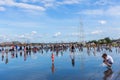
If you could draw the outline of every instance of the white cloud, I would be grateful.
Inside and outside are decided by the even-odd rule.
[[[107,23],[108,22],[104,20],[101,20],[97,22],[101,24],[102,24],[102,25]]]
[[[80,33],[75,32],[75,33],[70,34],[70,36],[80,36]]]
[[[22,0],[22,2],[28,2],[28,0]]]
[[[15,3],[14,6],[21,8],[27,9],[36,10],[45,11],[45,8],[44,8],[40,6],[32,5],[24,3]]]
[[[56,2],[56,0],[22,0],[22,2],[26,2],[37,3],[41,3],[45,6],[43,7],[51,7],[55,6]]]
[[[35,42],[39,41],[40,38],[44,38],[45,39],[46,38],[46,34],[40,34],[36,32],[38,31],[33,31],[29,33],[24,33],[20,35],[16,35],[16,40],[17,38],[19,42],[20,41],[25,42],[25,41],[30,42]]]
[[[0,7],[0,11],[5,11],[6,9],[4,7]]]
[[[79,14],[92,15],[103,15],[104,14],[104,10],[100,9],[96,9],[94,10],[87,10],[77,13]]]
[[[0,0],[0,5],[2,5],[13,6],[15,2],[12,0]]]
[[[74,4],[78,4],[84,0],[64,0],[60,1],[54,0],[22,0],[19,2],[18,2],[15,0],[0,0],[0,5],[4,5],[2,6],[6,5],[4,6],[16,7],[30,10],[34,10],[45,11],[46,9],[46,8],[50,7],[54,7],[62,5],[66,5],[66,4],[70,5]],[[40,6],[35,4],[38,3],[40,4]],[[28,4],[31,3],[33,4]]]
[[[11,40],[10,36],[6,35],[0,35],[0,42],[10,41]]]
[[[91,32],[91,34],[99,34],[103,32],[102,30],[98,30]]]
[[[56,0],[42,0],[41,3],[43,3],[45,7],[52,7],[56,6]]]
[[[47,3],[43,5],[46,7],[53,7],[54,6],[53,3]]]
[[[33,37],[30,33],[27,33],[19,35],[15,36],[11,36],[15,38],[15,40],[17,40],[21,42],[27,42],[27,43],[31,41],[33,38],[34,40],[34,35]]]
[[[3,5],[12,7],[16,7],[26,9],[34,10],[45,11],[45,8],[40,6],[30,4],[24,3],[22,3],[18,2],[20,3],[13,1],[15,0],[1,0],[0,3],[0,5]]]
[[[32,31],[31,33],[32,35],[37,34],[37,31]]]
[[[78,4],[82,1],[80,0],[64,0],[61,2],[56,2],[61,5],[62,4]]]
[[[116,3],[110,0],[99,0],[97,1],[93,4],[98,5],[112,5]]]
[[[36,31],[32,31],[32,34],[36,34],[38,32]]]
[[[32,38],[31,33],[23,33],[25,34],[17,35],[18,40],[19,39],[28,39]]]
[[[112,6],[106,11],[106,15],[116,15],[120,16],[120,6]]]
[[[18,38],[23,39],[27,38],[24,36],[26,35],[19,35]]]
[[[112,6],[107,9],[99,9],[85,10],[77,13],[79,14],[92,15],[103,15],[116,16],[120,16],[120,6]]]
[[[37,38],[43,38],[44,35],[40,34],[35,37]]]
[[[57,37],[61,35],[61,32],[58,32],[54,34],[54,37]]]
[[[0,35],[0,38],[4,38],[5,40],[6,36],[7,35]]]
[[[84,0],[64,0],[60,1],[54,0],[21,0],[24,2],[30,2],[34,3],[38,2],[39,3],[43,3],[45,7],[49,6],[48,7],[59,5],[68,4],[78,4],[82,1]]]

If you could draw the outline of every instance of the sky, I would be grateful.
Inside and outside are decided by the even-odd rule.
[[[0,42],[18,41],[25,42],[65,42],[82,41],[97,40],[102,38],[109,37],[112,39],[116,39],[120,38],[120,1],[118,0],[0,0]]]

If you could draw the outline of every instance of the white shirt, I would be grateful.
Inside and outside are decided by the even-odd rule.
[[[107,58],[108,62],[113,63],[114,63],[113,58],[109,55],[107,55]]]

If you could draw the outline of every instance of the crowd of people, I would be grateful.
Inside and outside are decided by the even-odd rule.
[[[47,52],[45,53],[50,52],[53,54],[51,55],[59,56],[60,53],[62,57],[64,54],[64,52],[69,51],[71,55],[72,54],[75,54],[76,51],[80,51],[81,52],[85,50],[87,51],[88,55],[92,52],[95,54],[96,52],[100,52],[101,53],[105,51],[107,51],[112,52],[114,48],[114,51],[115,49],[116,53],[120,53],[120,46],[105,45],[87,44],[86,45],[74,43],[64,44],[60,43],[62,44],[43,44],[34,46],[30,45],[21,46],[19,45],[5,46],[1,46],[0,49],[0,53],[3,53],[1,54],[2,58],[2,62],[6,57],[6,59],[5,63],[7,64],[8,62],[8,54],[11,54],[11,58],[15,58],[15,57],[17,58],[19,54],[20,56],[24,55],[24,60],[26,60],[28,55],[31,55],[31,53],[35,53],[40,52],[38,53],[45,54],[43,53]],[[75,65],[74,62],[74,57],[71,57],[73,67]],[[52,58],[52,62],[54,62],[53,60],[53,56]]]
[[[50,55],[51,61],[51,71],[54,75],[55,69],[55,58],[59,56],[59,55],[63,56],[64,55],[66,51],[68,51],[70,56],[71,62],[71,64],[74,68],[75,64],[75,58],[76,52],[80,52],[78,53],[85,51],[88,53],[89,56],[91,52],[92,53],[95,55],[97,53],[95,52],[100,53],[101,53],[102,56],[101,56],[103,59],[103,63],[107,65],[108,67],[112,67],[113,62],[113,58],[109,55],[106,53],[104,52],[113,52],[114,49],[114,52],[119,53],[120,53],[120,47],[119,45],[117,46],[108,45],[104,44],[105,45],[96,44],[98,45],[94,44],[87,44],[85,45],[81,44],[71,43],[69,44],[48,44],[50,45],[46,44],[45,45],[43,44],[34,46],[30,45],[21,46],[17,45],[9,46],[1,46],[0,49],[1,56],[1,60],[5,62],[5,64],[8,64],[9,63],[9,59],[10,57],[13,58],[23,57],[24,61],[26,61],[28,57],[32,55],[32,54],[41,53],[41,55],[45,53],[48,53],[49,52],[51,56]],[[108,69],[105,73],[109,72],[110,70],[112,74],[112,69]]]

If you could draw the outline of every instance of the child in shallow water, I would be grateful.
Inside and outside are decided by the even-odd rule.
[[[111,67],[113,63],[113,59],[109,54],[108,56],[105,52],[102,56],[103,59],[103,63],[109,67]]]

